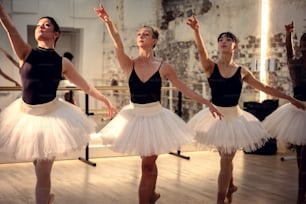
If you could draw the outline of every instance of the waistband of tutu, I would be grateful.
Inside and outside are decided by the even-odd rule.
[[[225,119],[227,118],[236,117],[242,115],[243,111],[239,106],[240,105],[235,105],[237,106],[228,107],[224,107],[216,106],[217,109],[223,114]]]
[[[130,108],[133,109],[133,113],[139,115],[150,115],[155,114],[161,111],[162,110],[162,106],[161,106],[160,102],[155,102],[144,104],[139,104],[130,102]]]
[[[58,97],[56,97],[56,98],[49,102],[42,104],[32,105],[25,103],[21,98],[21,110],[25,113],[32,115],[43,115],[51,112],[55,110],[60,106],[60,102]]]

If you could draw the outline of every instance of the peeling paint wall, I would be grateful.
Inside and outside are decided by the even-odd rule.
[[[177,74],[195,90],[202,94],[202,84],[207,82],[199,63],[196,48],[194,44],[192,31],[186,24],[186,19],[193,14],[197,16],[200,22],[201,32],[204,38],[209,54],[211,58],[217,60],[218,56],[217,47],[217,36],[224,31],[230,31],[236,34],[240,41],[239,48],[235,54],[235,62],[252,69],[253,63],[260,58],[261,24],[261,1],[247,0],[171,0],[161,0],[156,2],[150,7],[146,8],[148,13],[156,12],[156,15],[152,17],[148,22],[159,27],[161,33],[159,42],[156,48],[156,52],[157,56],[168,61],[175,67]],[[286,64],[286,57],[284,29],[284,25],[294,20],[296,26],[294,43],[296,47],[300,35],[305,32],[306,20],[306,2],[302,0],[294,0],[290,1],[282,0],[270,0],[270,24],[268,48],[268,58],[276,61],[275,71],[268,73],[268,83],[272,86],[288,94],[292,95],[292,88]],[[246,101],[259,101],[259,92],[245,84],[240,102],[240,106]],[[137,48],[134,47],[137,27],[133,27],[133,32],[129,33],[125,27],[126,36],[124,33],[125,44],[130,46],[126,49],[137,55]],[[200,104],[188,102],[183,103],[183,108],[184,118],[187,119],[202,107]],[[254,71],[254,75],[258,78],[260,72]],[[206,84],[206,97],[210,90]],[[122,76],[122,83],[126,79]],[[280,101],[281,105],[285,101]],[[142,26],[139,22],[138,27]]]
[[[18,29],[26,40],[26,25],[36,23],[37,18],[44,14],[55,16],[61,26],[75,28],[80,28],[84,30],[80,44],[80,69],[82,76],[98,85],[110,85],[112,80],[116,79],[120,85],[126,85],[127,81],[116,60],[112,42],[103,23],[96,17],[92,9],[102,2],[115,23],[121,35],[127,53],[132,57],[136,57],[138,53],[136,45],[136,35],[138,28],[144,25],[152,25],[160,28],[160,39],[155,50],[157,57],[167,60],[174,66],[177,73],[187,84],[198,92],[202,93],[202,83],[206,84],[206,79],[200,66],[193,38],[193,33],[186,23],[186,19],[193,14],[197,15],[200,22],[200,30],[204,38],[209,55],[214,60],[218,59],[217,44],[217,36],[224,31],[230,31],[236,34],[241,42],[235,56],[236,63],[252,68],[255,61],[259,59],[260,54],[261,28],[261,0],[135,0],[67,0],[63,3],[59,0],[28,0],[26,7],[22,6],[23,1],[18,0],[3,0],[5,7],[11,10],[12,1],[14,9],[10,13]],[[284,25],[294,21],[295,27],[293,43],[297,49],[299,38],[303,32],[306,32],[306,0],[269,0],[270,13],[268,21],[270,25],[268,51],[268,58],[276,61],[275,71],[269,73],[268,79],[270,85],[288,94],[292,94],[292,88],[286,64],[285,37]],[[240,104],[246,101],[258,101],[258,92],[245,84]],[[184,118],[187,118],[202,107],[199,103],[183,102]],[[7,38],[1,38],[1,46],[10,50]],[[126,104],[128,100],[128,93],[123,98],[117,99],[122,104]],[[92,108],[101,107],[100,104],[93,104]],[[1,36],[6,36],[5,32],[0,30]],[[209,93],[208,85],[204,92]],[[165,91],[164,97],[170,95]],[[19,75],[15,70],[13,75]],[[257,78],[258,72],[253,72]]]

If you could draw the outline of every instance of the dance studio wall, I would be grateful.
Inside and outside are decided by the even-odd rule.
[[[144,25],[154,25],[160,29],[160,39],[156,48],[156,55],[168,61],[174,65],[179,76],[198,92],[202,92],[202,83],[207,81],[201,69],[193,39],[193,33],[186,24],[186,18],[193,14],[197,15],[201,25],[201,33],[203,34],[210,57],[217,59],[217,37],[220,32],[231,31],[237,35],[240,40],[239,49],[235,56],[235,62],[252,68],[252,63],[260,58],[261,24],[261,0],[133,0],[17,0],[2,0],[5,7],[9,12],[15,24],[25,39],[27,39],[27,25],[34,25],[39,17],[47,15],[54,16],[62,27],[68,29],[80,29],[79,48],[75,61],[81,74],[96,85],[109,85],[114,77],[122,85],[127,85],[125,77],[118,67],[114,54],[113,46],[104,25],[97,17],[93,10],[101,2],[109,12],[119,31],[127,51],[132,57],[137,56],[136,37],[137,29]],[[288,94],[293,93],[286,64],[284,24],[295,22],[294,43],[297,47],[300,35],[306,31],[306,0],[268,0],[270,11],[268,19],[269,24],[267,58],[275,60],[275,70],[268,73],[268,83]],[[258,92],[245,85],[244,95],[241,99],[241,104],[245,101],[258,101]],[[186,119],[199,109],[201,105],[184,101],[183,107]],[[12,52],[6,37],[1,37],[1,46]],[[90,101],[90,107],[97,110],[101,107],[98,102]],[[10,71],[14,77],[18,76],[18,71]],[[5,31],[0,29],[1,36],[5,36]],[[124,96],[124,100],[117,100],[126,103],[127,96]],[[82,98],[79,104],[84,107]],[[254,75],[258,76],[258,71],[254,71]],[[59,46],[61,52],[65,49]],[[12,69],[8,66],[7,70]]]

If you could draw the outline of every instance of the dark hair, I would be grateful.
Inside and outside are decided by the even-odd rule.
[[[39,19],[39,20],[44,19],[45,19],[45,18],[49,20],[54,27],[54,31],[59,33],[60,34],[61,33],[60,28],[58,24],[54,18],[49,16],[44,16],[40,18]],[[59,38],[59,37],[55,39],[55,45],[56,43]]]
[[[225,36],[231,39],[236,43],[240,42],[239,41],[238,39],[233,33],[229,32],[223,32],[218,36],[217,40],[219,41],[222,36]]]
[[[64,57],[70,60],[71,62],[73,58],[74,57],[72,53],[68,52],[66,52],[63,54],[63,58]]]
[[[306,33],[303,33],[300,39],[300,41],[306,41]]]

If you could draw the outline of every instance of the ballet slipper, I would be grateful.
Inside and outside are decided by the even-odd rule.
[[[160,194],[155,192],[153,196],[152,196],[150,200],[150,204],[152,204],[156,203],[156,201],[160,198]]]
[[[226,197],[228,201],[228,203],[231,203],[232,201],[232,194],[238,190],[238,187],[237,186],[233,186],[229,188],[227,193]]]
[[[48,200],[48,204],[53,204],[54,198],[55,200],[55,195],[54,194],[50,194]]]

